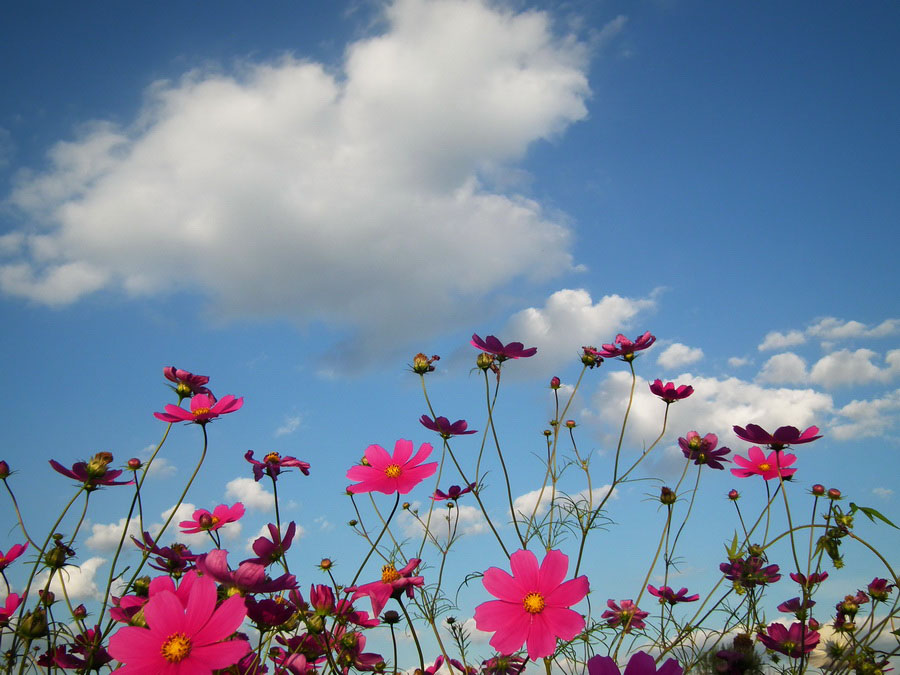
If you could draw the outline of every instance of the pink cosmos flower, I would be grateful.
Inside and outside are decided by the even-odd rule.
[[[726,447],[715,449],[719,438],[714,434],[710,433],[701,438],[696,431],[689,431],[685,438],[679,438],[678,443],[685,457],[699,466],[705,464],[714,469],[724,470],[723,462],[731,461],[725,457],[732,451]]]
[[[22,597],[15,593],[10,593],[6,598],[4,606],[0,607],[0,627],[5,626],[13,615],[21,603]]]
[[[88,462],[76,462],[71,469],[67,469],[56,460],[49,460],[51,467],[60,474],[73,479],[83,484],[85,491],[92,492],[102,486],[130,485],[135,481],[115,481],[114,479],[122,474],[124,470],[109,470],[108,465],[113,461],[113,455],[108,452],[99,452]]]
[[[490,658],[482,662],[482,675],[521,675],[527,663],[527,660],[515,655],[499,655]]]
[[[427,428],[440,434],[442,438],[448,439],[455,435],[465,435],[477,433],[477,430],[467,430],[467,422],[464,420],[459,420],[451,424],[448,418],[440,416],[433,420],[426,415],[422,415],[420,419],[421,424]]]
[[[283,537],[275,524],[269,523],[267,526],[270,534],[271,540],[262,536],[256,539],[252,545],[252,549],[258,556],[241,562],[251,562],[267,566],[276,562],[282,558],[285,552],[289,549],[296,532],[296,524],[292,520],[289,524]]]
[[[699,593],[687,597],[687,588],[681,588],[677,593],[671,588],[667,586],[663,586],[658,588],[648,584],[647,588],[651,595],[659,598],[661,603],[667,603],[673,605],[682,602],[693,602],[699,600]]]
[[[211,675],[214,670],[226,668],[234,664],[249,651],[249,644],[243,640],[224,640],[238,629],[247,613],[243,599],[238,596],[229,597],[216,609],[216,582],[206,577],[197,577],[192,584],[185,605],[173,591],[165,590],[153,595],[142,609],[148,628],[122,627],[110,638],[109,653],[125,666],[115,671],[123,675]]]
[[[216,549],[198,557],[196,564],[198,569],[205,575],[209,576],[223,586],[228,593],[239,593],[243,595],[250,593],[270,593],[288,590],[296,588],[296,577],[291,574],[285,574],[275,579],[271,579],[266,575],[265,566],[251,562],[242,562],[234,572],[228,566],[226,550]]]
[[[669,382],[664,385],[660,379],[657,379],[649,385],[650,392],[658,396],[667,403],[671,403],[689,397],[694,391],[692,386],[688,385],[681,385],[676,388],[675,383]]]
[[[470,344],[483,351],[495,356],[497,360],[501,362],[510,359],[526,358],[534,355],[537,351],[537,347],[525,348],[521,342],[511,342],[505,345],[493,335],[489,335],[484,339],[480,338],[477,334],[473,334]]]
[[[202,394],[211,395],[211,391],[205,386],[209,381],[209,376],[196,375],[188,371],[171,367],[164,367],[163,372],[165,377],[176,385],[172,388],[182,399],[197,394]]]
[[[655,661],[653,657],[644,652],[637,652],[630,658],[623,675],[683,675],[683,669],[674,658],[670,658],[657,669]],[[620,670],[613,659],[607,656],[596,655],[587,661],[588,675],[620,675]]]
[[[168,423],[191,422],[203,425],[221,415],[233,412],[241,408],[243,404],[243,397],[237,399],[232,395],[228,395],[217,401],[212,395],[204,394],[197,394],[191,398],[189,411],[175,405],[167,404],[164,413],[153,413],[156,418]]]
[[[259,481],[264,475],[268,475],[274,480],[280,473],[283,467],[290,467],[299,468],[302,473],[308,476],[310,472],[310,464],[291,456],[282,457],[276,452],[271,452],[265,455],[262,462],[254,459],[254,451],[248,450],[245,454],[245,459],[253,465],[252,469],[255,481]]]
[[[818,632],[806,628],[802,622],[795,622],[788,628],[778,623],[773,623],[768,626],[766,633],[757,633],[757,638],[766,648],[786,655],[792,658],[799,658],[805,654],[813,651],[819,642],[820,636]]]
[[[776,478],[780,475],[784,478],[788,478],[796,472],[797,468],[787,468],[796,461],[796,455],[773,450],[767,457],[759,447],[753,445],[748,451],[748,460],[738,455],[734,455],[734,462],[744,468],[731,469],[731,473],[739,477],[749,477],[755,475],[761,475],[766,481]]]
[[[735,434],[740,438],[751,443],[768,445],[771,449],[780,450],[787,446],[811,442],[821,437],[818,427],[811,426],[801,433],[795,426],[784,426],[779,428],[772,434],[756,424],[748,424],[745,428],[738,426],[733,427]]]
[[[483,603],[476,608],[474,616],[478,630],[495,632],[489,643],[501,654],[512,654],[526,644],[529,659],[537,659],[551,655],[556,649],[557,639],[570,641],[583,630],[585,623],[583,616],[569,607],[580,602],[589,592],[589,582],[585,575],[563,582],[568,570],[568,556],[557,550],[548,551],[539,568],[536,556],[528,550],[518,550],[510,556],[511,575],[495,566],[485,571],[482,581],[486,590],[498,599]]]
[[[636,606],[632,600],[622,600],[620,607],[614,600],[609,599],[607,603],[609,610],[603,612],[601,618],[607,619],[607,624],[611,627],[616,627],[622,624],[625,634],[634,629],[642,630],[645,626],[644,620],[650,613],[641,610]]]
[[[222,504],[215,507],[212,513],[204,509],[195,510],[191,520],[181,521],[179,524],[184,534],[194,534],[206,531],[216,531],[228,523],[237,521],[244,515],[245,511],[242,502],[238,502],[232,507]]]
[[[404,591],[409,598],[414,598],[414,587],[424,586],[424,577],[411,575],[421,562],[419,558],[413,558],[402,568],[398,571],[393,564],[387,564],[382,567],[381,579],[358,587],[348,587],[346,591],[353,592],[351,603],[362,596],[368,596],[372,604],[373,615],[378,616],[391,597],[399,598]]]
[[[346,475],[348,479],[360,482],[348,487],[348,491],[355,494],[376,491],[386,494],[407,494],[420,482],[435,473],[438,463],[434,462],[426,464],[420,463],[429,456],[433,448],[428,442],[422,444],[416,454],[412,457],[413,445],[412,441],[401,439],[396,442],[393,455],[388,454],[386,450],[378,445],[370,445],[365,452],[365,459],[368,464],[357,465],[349,469]]]
[[[648,331],[632,341],[622,334],[618,334],[613,344],[603,344],[601,350],[592,350],[592,355],[607,358],[620,357],[622,361],[631,362],[635,357],[635,352],[647,349],[656,341],[656,337],[652,335]]]
[[[23,554],[30,544],[27,542],[24,544],[16,544],[10,547],[6,553],[0,550],[0,571],[7,568],[13,561]]]

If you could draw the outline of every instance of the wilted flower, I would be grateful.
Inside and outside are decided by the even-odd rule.
[[[875,577],[869,584],[867,588],[869,596],[870,595],[874,601],[886,601],[889,595],[895,586],[889,583],[887,579]]]
[[[433,372],[436,368],[431,364],[441,358],[435,354],[429,358],[423,353],[419,353],[414,356],[411,370],[416,373],[422,375],[429,372]]]
[[[688,385],[681,385],[676,388],[675,383],[669,382],[664,385],[660,379],[657,379],[649,385],[650,392],[658,396],[667,403],[671,403],[689,397],[694,391],[692,386]]]
[[[269,475],[274,481],[281,472],[283,468],[288,467],[298,468],[303,474],[308,476],[310,472],[310,464],[291,456],[282,457],[276,452],[267,453],[264,457],[262,462],[254,459],[254,451],[248,450],[244,456],[247,461],[251,463],[255,481],[259,481],[265,475]]]
[[[751,443],[765,445],[774,450],[781,450],[789,445],[793,445],[811,442],[820,438],[818,427],[811,426],[801,433],[796,427],[790,426],[781,427],[771,434],[757,424],[749,424],[745,427],[733,426],[734,433],[741,439]]]
[[[442,438],[448,439],[455,435],[465,435],[477,433],[477,430],[468,430],[466,420],[457,420],[456,422],[450,423],[448,418],[440,416],[433,419],[428,416],[423,414],[420,419],[420,423],[427,428],[440,434]]]
[[[217,401],[212,395],[204,394],[197,394],[191,399],[189,412],[177,405],[167,404],[164,413],[154,412],[154,416],[162,421],[171,423],[184,422],[191,422],[203,425],[218,417],[235,411],[241,408],[243,404],[243,397],[237,399],[232,395],[228,395]]]
[[[797,472],[797,468],[787,468],[797,460],[796,455],[773,450],[767,457],[759,447],[753,446],[748,451],[748,459],[736,454],[733,461],[742,468],[731,469],[731,473],[738,477],[749,477],[755,475],[760,475],[767,481],[778,477],[780,472],[781,478],[788,478]]]
[[[435,501],[451,500],[456,501],[463,495],[470,492],[477,485],[474,482],[463,488],[457,485],[452,485],[446,493],[439,489],[435,491],[431,498]]]
[[[511,342],[505,345],[492,335],[487,336],[485,339],[480,338],[477,334],[473,334],[470,344],[483,351],[494,356],[498,361],[502,362],[509,359],[525,358],[533,356],[537,351],[537,347],[525,348],[521,342]]]
[[[715,434],[710,433],[701,438],[697,431],[689,431],[685,438],[679,438],[678,443],[683,453],[684,457],[698,465],[705,464],[714,469],[724,469],[723,461],[731,461],[724,457],[732,451],[726,447],[716,449],[718,439]]]

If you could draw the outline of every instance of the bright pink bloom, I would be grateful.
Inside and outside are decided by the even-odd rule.
[[[4,606],[0,607],[0,627],[5,626],[6,625],[21,603],[22,597],[15,593],[10,593],[6,598]]]
[[[7,568],[14,560],[21,556],[28,547],[30,543],[26,542],[25,544],[16,544],[9,548],[5,554],[1,549],[0,552],[0,570]]]
[[[659,598],[661,603],[668,603],[672,605],[682,602],[693,602],[699,600],[699,593],[687,597],[687,588],[682,588],[676,592],[669,586],[664,586],[657,588],[649,584],[647,588],[651,595]]]
[[[179,524],[184,534],[194,534],[206,531],[216,531],[228,523],[237,521],[244,515],[245,511],[242,502],[237,502],[232,508],[224,504],[216,506],[212,513],[204,509],[195,510],[191,520],[181,521]]]
[[[407,565],[398,571],[393,564],[385,564],[382,569],[381,579],[358,587],[348,587],[346,591],[353,592],[351,603],[360,597],[368,596],[372,604],[373,615],[377,617],[381,612],[391,597],[399,598],[404,591],[409,598],[414,598],[414,587],[424,586],[424,578],[420,576],[412,576],[414,571],[422,561],[417,558],[411,558]]]
[[[674,658],[667,659],[658,669],[653,657],[644,652],[637,652],[630,658],[623,675],[683,675],[683,669]],[[587,661],[589,675],[620,675],[620,670],[613,659],[607,656],[596,655]]]
[[[753,445],[748,451],[748,460],[738,455],[734,455],[734,462],[744,468],[731,469],[732,474],[739,477],[749,477],[755,475],[759,475],[768,481],[781,475],[784,479],[791,476],[798,470],[794,468],[787,468],[796,461],[796,455],[773,450],[767,457],[759,447]]]
[[[739,426],[733,426],[734,433],[740,438],[751,443],[768,445],[771,449],[780,450],[787,446],[811,442],[821,437],[818,427],[811,426],[801,433],[795,426],[784,426],[779,428],[772,434],[756,424],[748,424],[745,429]]]
[[[153,413],[156,418],[168,423],[191,422],[203,425],[222,415],[233,412],[241,408],[243,404],[243,397],[237,399],[232,395],[227,395],[220,400],[216,401],[215,397],[205,394],[197,394],[191,398],[189,411],[175,405],[170,404],[166,405],[164,413]]]
[[[510,359],[526,358],[534,355],[537,351],[537,347],[525,348],[521,342],[511,342],[505,345],[494,336],[490,335],[484,339],[480,338],[477,334],[473,334],[470,344],[487,353],[492,354],[501,362]]]
[[[635,357],[635,352],[647,349],[656,341],[656,337],[652,335],[648,331],[632,341],[622,334],[618,334],[613,344],[603,344],[601,350],[591,350],[592,355],[607,358],[620,357],[625,361],[632,361]]]
[[[285,574],[275,579],[268,579],[264,565],[251,562],[242,562],[234,572],[229,568],[227,560],[227,551],[220,549],[215,549],[206,554],[199,556],[196,563],[198,569],[225,587],[226,591],[239,593],[243,595],[250,593],[272,593],[296,588],[296,577],[291,574]]]
[[[455,435],[465,435],[477,433],[477,430],[467,430],[467,422],[464,420],[459,420],[451,424],[448,418],[440,416],[433,420],[426,415],[422,415],[420,419],[421,424],[427,428],[440,434],[445,440]]]
[[[254,479],[258,482],[264,474],[269,476],[274,480],[280,473],[283,467],[288,467],[299,468],[302,473],[308,476],[310,472],[310,464],[291,456],[282,457],[276,452],[271,452],[265,455],[262,462],[255,460],[253,450],[248,450],[245,454],[245,459],[253,465],[252,470],[254,475]]]
[[[485,571],[482,581],[486,590],[499,599],[485,602],[476,608],[474,616],[478,630],[495,632],[489,643],[501,654],[512,654],[526,644],[529,659],[537,659],[551,655],[556,649],[557,639],[570,641],[583,630],[585,623],[581,614],[569,608],[584,599],[590,589],[586,575],[564,582],[568,567],[568,556],[557,550],[548,551],[539,568],[536,556],[530,551],[518,550],[510,558],[512,575],[494,566]]]
[[[370,445],[365,452],[365,458],[369,465],[357,465],[348,470],[346,477],[359,483],[347,487],[348,491],[355,494],[376,491],[386,494],[407,494],[420,482],[435,473],[438,463],[434,462],[426,464],[420,463],[429,456],[433,448],[428,442],[422,444],[416,454],[412,457],[413,445],[412,441],[401,439],[396,442],[393,455],[388,454],[386,450],[378,445]]]
[[[289,524],[283,537],[275,524],[269,523],[267,527],[271,536],[271,540],[262,536],[256,539],[252,545],[252,550],[257,554],[257,558],[252,558],[242,562],[251,562],[267,566],[276,562],[282,558],[285,552],[289,549],[296,532],[296,524],[292,520]]]
[[[602,613],[601,618],[607,619],[607,624],[611,627],[623,626],[624,632],[628,633],[633,629],[642,629],[646,626],[643,620],[647,617],[649,613],[641,610],[636,606],[632,600],[622,600],[620,607],[614,600],[609,599],[607,603],[609,609]]]
[[[671,403],[689,397],[694,391],[692,386],[688,385],[681,385],[676,388],[675,383],[669,382],[664,385],[660,379],[657,379],[649,385],[650,392],[658,396],[667,403]]]
[[[197,577],[191,586],[186,604],[172,591],[164,590],[152,596],[143,609],[148,628],[123,627],[110,638],[109,651],[114,658],[126,665],[115,672],[124,675],[210,675],[215,670],[230,667],[249,651],[249,644],[243,640],[223,641],[238,629],[246,615],[245,601],[239,596],[229,597],[216,609],[216,583],[207,577]]]
[[[209,381],[209,376],[196,375],[187,371],[173,367],[165,367],[163,370],[165,377],[176,385],[172,389],[182,398],[199,394],[211,395],[211,391],[205,386]]]
[[[819,642],[820,636],[818,632],[806,628],[802,622],[795,622],[788,628],[778,623],[773,623],[768,626],[766,633],[757,633],[757,638],[767,648],[786,655],[792,658],[800,658],[804,654],[813,651]]]

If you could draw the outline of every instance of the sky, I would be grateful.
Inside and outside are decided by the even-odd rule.
[[[364,544],[349,533],[345,472],[371,443],[391,448],[396,438],[439,444],[416,420],[428,409],[409,365],[417,351],[442,356],[427,382],[437,412],[484,431],[483,382],[474,368],[473,332],[538,347],[537,357],[508,364],[496,419],[514,463],[514,488],[524,500],[540,483],[539,453],[551,409],[550,376],[571,385],[578,376],[580,348],[650,331],[659,339],[637,362],[638,393],[625,446],[633,455],[659,434],[662,408],[646,387],[656,377],[692,385],[697,393],[672,408],[665,437],[642,477],[676,481],[681,467],[675,440],[689,431],[712,432],[738,453],[747,449],[730,431],[733,424],[819,426],[825,438],[798,450],[798,496],[816,482],[839,488],[856,503],[897,514],[900,320],[895,225],[900,206],[897,64],[899,9],[891,3],[755,3],[427,0],[237,3],[22,3],[4,8],[0,36],[0,344],[10,359],[0,397],[5,412],[0,441],[28,521],[48,520],[68,498],[66,481],[47,467],[51,457],[67,465],[106,449],[119,460],[150,456],[166,427],[151,415],[173,401],[161,373],[169,365],[210,376],[213,392],[245,397],[242,411],[209,425],[211,452],[188,502],[202,508],[242,500],[249,512],[227,541],[237,559],[272,515],[263,483],[255,484],[242,454],[275,451],[311,462],[313,477],[289,476],[281,503],[304,530],[297,552],[304,587],[321,557],[358,561]],[[624,364],[611,362],[587,374],[569,413],[579,424],[579,442],[603,469],[609,463],[630,382]],[[653,482],[625,486],[615,501],[628,525],[597,540],[597,579],[614,574],[617,560],[646,559],[650,542],[628,534],[659,526]],[[92,537],[79,552],[86,598],[108,569],[110,532],[127,497],[111,488],[97,493],[86,526]],[[727,471],[704,477],[704,519],[719,527],[721,538],[698,544],[708,576],[735,524],[724,494],[737,483]],[[161,491],[192,471],[202,444],[198,427],[173,427],[153,479]],[[855,550],[860,569],[831,591],[836,598],[868,583],[878,566]],[[898,558],[897,531],[862,522],[857,526]],[[470,510],[471,534],[460,546],[490,552],[479,516]],[[155,515],[173,505],[168,492],[145,503]],[[475,592],[459,606],[462,616],[481,600]],[[684,583],[702,584],[704,567],[696,567]],[[0,539],[0,551],[18,539],[12,527]],[[476,453],[479,435],[458,442]],[[500,565],[495,549],[480,566]]]

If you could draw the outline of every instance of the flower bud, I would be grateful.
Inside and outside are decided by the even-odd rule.
[[[65,546],[55,546],[54,548],[46,552],[44,556],[44,561],[47,566],[52,569],[57,569],[61,568],[65,565],[67,557],[67,552]]]
[[[143,465],[141,460],[137,458],[132,458],[128,460],[127,465],[128,470],[135,471],[141,469]]]
[[[430,359],[423,353],[419,353],[414,356],[412,368],[413,372],[422,375],[426,373],[434,371],[435,367],[431,364],[441,358],[434,354]]]
[[[727,495],[730,500],[734,501],[739,500],[740,496],[739,492],[735,489],[731,489],[728,493],[728,495]]]
[[[411,504],[408,502],[403,502],[402,507],[403,510],[408,510],[411,508]]]
[[[561,381],[559,377],[555,376],[551,378],[550,383],[550,388],[554,390],[558,390],[561,386]]]
[[[87,617],[87,612],[86,608],[84,604],[80,604],[73,609],[73,617],[77,620],[82,620]]]
[[[671,505],[676,502],[677,496],[675,492],[669,487],[663,486],[661,489],[659,498],[661,503],[665,505]]]
[[[348,521],[348,525],[351,527],[356,527],[356,526],[358,523],[358,521],[354,519],[350,519],[352,520]]]
[[[820,497],[825,496],[826,492],[824,485],[820,484],[814,484],[811,489],[811,493],[815,496]]]
[[[581,357],[581,361],[583,365],[591,369],[602,364],[604,359],[598,355],[596,349],[590,346],[584,346]]]
[[[37,608],[34,610],[26,613],[16,627],[16,632],[22,637],[26,639],[34,639],[43,637],[47,635],[48,629],[45,609]]]
[[[47,590],[39,589],[38,593],[41,603],[46,606],[50,606],[55,603],[55,594],[51,591]]]
[[[748,556],[751,557],[762,558],[764,554],[764,548],[760,545],[756,544],[752,544],[748,546]]]
[[[328,558],[323,558],[319,564],[319,568],[324,571],[330,570],[333,566],[333,561]]]
[[[547,429],[546,428],[543,432],[543,435],[546,437],[550,437],[552,434],[551,430]]]
[[[320,633],[324,630],[325,626],[325,620],[323,616],[318,614],[313,614],[307,621],[307,627],[310,633]]]
[[[820,627],[820,623],[816,620],[814,618],[810,618],[808,622],[808,627],[810,631],[817,631]]]
[[[494,356],[487,353],[483,352],[477,355],[476,362],[476,367],[480,369],[485,371],[489,369],[492,365],[494,361]]]
[[[138,578],[133,582],[132,587],[134,594],[140,597],[149,597],[149,588],[151,580],[149,576],[143,576]]]
[[[571,420],[566,420],[565,425],[567,428],[572,429],[576,427],[577,426],[575,421],[570,419]]]
[[[382,616],[382,620],[386,623],[390,625],[396,624],[400,622],[400,617],[399,613],[394,610],[387,610]]]
[[[841,490],[834,488],[830,488],[827,492],[828,498],[832,500],[837,500],[841,499]]]
[[[5,480],[10,474],[9,464],[5,461],[0,461],[0,480]]]
[[[203,513],[198,519],[198,524],[202,529],[209,530],[214,525],[214,521],[212,515],[208,513]]]

